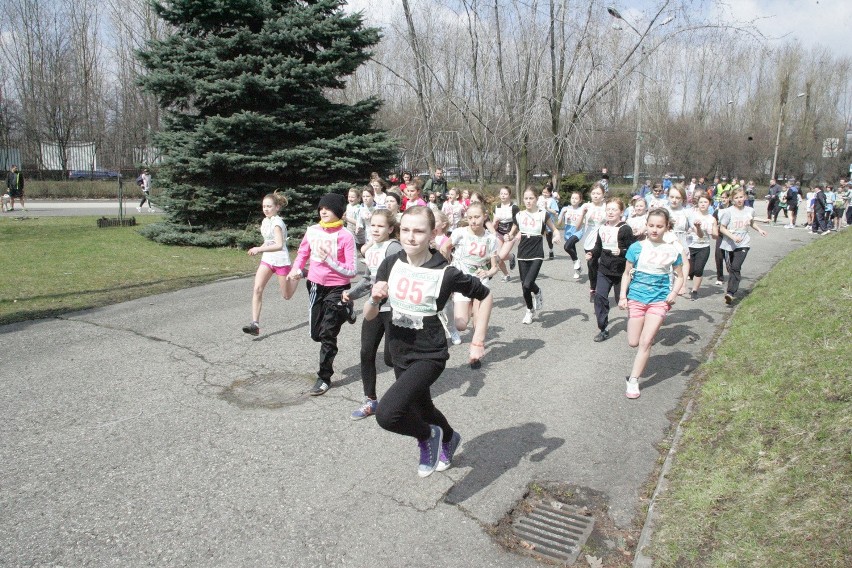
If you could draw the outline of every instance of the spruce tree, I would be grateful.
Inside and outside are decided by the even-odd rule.
[[[365,27],[360,14],[344,14],[341,0],[151,0],[157,14],[176,29],[167,39],[149,42],[139,56],[147,72],[141,81],[142,87],[156,96],[164,111],[164,127],[154,140],[165,157],[157,178],[172,223],[199,225],[209,228],[242,227],[258,216],[262,196],[276,189],[284,189],[291,203],[282,213],[290,227],[298,227],[316,218],[315,209],[319,196],[331,190],[339,191],[356,182],[365,183],[371,171],[385,171],[395,163],[395,144],[386,133],[373,127],[373,118],[381,103],[374,97],[348,105],[329,101],[325,93],[343,87],[345,79],[370,57],[369,49],[381,39],[377,29]]]

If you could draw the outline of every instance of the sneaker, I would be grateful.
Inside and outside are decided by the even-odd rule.
[[[626,397],[631,399],[635,399],[640,397],[640,391],[637,377],[628,377],[626,381]]]
[[[553,260],[554,258],[554,252],[551,250],[549,253],[549,260]]]
[[[731,293],[726,293],[724,297],[725,304],[729,305],[733,303],[734,297]]]
[[[575,271],[573,277],[575,280],[579,280],[580,278],[580,273],[579,271]]]
[[[581,270],[581,263],[579,259],[573,262],[573,269],[577,272],[579,273]]]
[[[830,234],[830,230],[825,230],[825,231],[820,234],[822,235],[826,235]]]
[[[539,291],[535,294],[533,298],[534,302],[534,310],[541,310],[543,306],[543,292],[540,288]]]
[[[370,398],[365,398],[364,403],[356,410],[351,413],[351,420],[358,420],[366,418],[375,415],[377,409],[378,401]]]
[[[699,299],[698,298],[698,292],[695,290],[693,290],[690,295],[692,301]]]
[[[243,327],[242,330],[244,333],[255,336],[259,336],[260,329],[257,321],[253,321],[248,325]]]
[[[325,382],[321,379],[318,378],[314,385],[308,394],[311,396],[320,396],[326,393],[330,389],[330,384]]]
[[[607,340],[610,336],[608,330],[604,329],[599,332],[593,339],[594,342],[601,342]]]
[[[723,286],[724,284],[725,283],[721,280],[717,280],[715,283],[716,286]]]
[[[456,329],[452,329],[450,332],[450,338],[453,345],[458,345],[462,343],[462,341],[459,333]]]
[[[507,274],[502,277],[502,282],[510,282],[511,278],[512,277],[508,274]]]
[[[137,212],[141,212],[142,208],[141,210],[141,207],[136,207]]]
[[[531,324],[533,320],[534,314],[534,310],[530,310],[528,309],[522,321],[523,324]]]
[[[590,290],[589,297],[590,304],[595,302],[595,290]]]
[[[430,425],[430,437],[426,440],[418,441],[418,445],[420,450],[420,457],[418,469],[418,475],[421,477],[426,477],[432,474],[435,470],[438,464],[441,443],[443,432],[439,426],[434,425]]]
[[[344,306],[346,310],[346,317],[349,324],[355,324],[357,320],[357,314],[354,308],[354,301],[344,302],[341,301],[340,304]]]
[[[460,444],[461,440],[461,436],[455,430],[450,441],[446,443],[441,443],[440,455],[436,470],[440,472],[446,470],[451,466],[451,462],[455,452]]]
[[[512,254],[509,261],[510,263],[510,270],[514,270],[516,265],[516,256],[513,252]]]

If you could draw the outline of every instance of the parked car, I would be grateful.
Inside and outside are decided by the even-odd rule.
[[[108,170],[97,169],[95,170],[74,170],[69,173],[69,180],[115,180],[121,177],[119,172]]]

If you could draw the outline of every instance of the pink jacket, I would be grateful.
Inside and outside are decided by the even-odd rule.
[[[357,273],[356,260],[356,246],[354,236],[345,228],[324,229],[318,224],[308,228],[299,247],[297,255],[293,264],[293,269],[302,270],[309,258],[312,258],[308,273],[308,279],[313,282],[325,286],[338,286],[348,284]],[[332,253],[323,262],[311,254],[322,248],[328,248]]]

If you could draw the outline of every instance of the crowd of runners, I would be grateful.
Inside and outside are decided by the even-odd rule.
[[[310,337],[321,346],[317,379],[309,394],[320,397],[330,389],[341,326],[358,321],[355,302],[364,296],[360,357],[364,402],[350,414],[353,421],[374,416],[381,428],[417,439],[420,451],[418,474],[423,477],[448,468],[462,439],[432,402],[430,387],[442,374],[452,345],[459,345],[470,328],[469,363],[475,369],[481,364],[493,300],[489,287],[499,272],[503,283],[510,283],[517,265],[521,299],[526,307],[521,324],[531,325],[544,304],[544,291],[535,281],[544,262],[555,258],[553,245],[561,245],[570,258],[566,273],[579,282],[585,269],[598,329],[594,342],[608,340],[611,305],[627,312],[627,344],[637,350],[624,390],[630,400],[640,397],[639,386],[654,340],[668,313],[678,299],[695,300],[708,293],[702,286],[709,257],[714,256],[716,286],[724,289],[724,303],[733,304],[740,285],[742,267],[750,249],[751,231],[767,236],[760,224],[775,224],[781,211],[788,217],[787,227],[795,227],[802,200],[811,232],[826,234],[849,223],[852,188],[843,180],[836,186],[815,186],[805,196],[794,181],[769,186],[767,217],[758,217],[753,207],[757,190],[752,182],[722,179],[676,183],[667,177],[658,183],[647,182],[628,201],[609,195],[606,175],[590,188],[588,202],[580,191],[565,196],[565,206],[549,184],[540,191],[528,186],[517,204],[509,187],[501,187],[492,201],[479,192],[449,188],[439,169],[426,183],[406,172],[389,183],[375,173],[368,186],[351,188],[346,195],[324,194],[317,206],[318,223],[308,228],[292,262],[287,247],[287,228],[280,214],[287,198],[277,192],[263,197],[262,245],[248,250],[249,255],[261,255],[252,297],[252,320],[242,331],[258,336],[264,287],[275,274],[283,297],[289,301],[303,278],[308,291]],[[383,362],[393,368],[396,379],[379,401],[376,388],[376,357],[384,338]],[[359,260],[364,271],[358,280]]]

